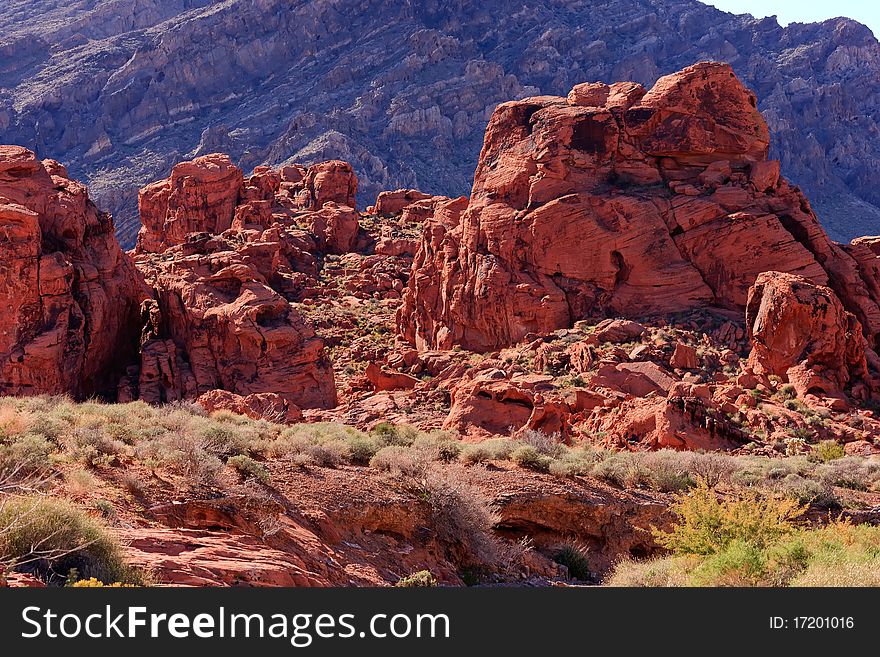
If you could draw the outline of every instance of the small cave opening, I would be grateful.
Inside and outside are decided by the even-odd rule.
[[[606,125],[602,122],[590,117],[578,121],[573,128],[571,143],[571,147],[578,150],[595,154],[606,153]]]
[[[631,267],[626,262],[623,256],[620,252],[615,250],[611,252],[612,265],[616,268],[615,281],[615,287],[619,286],[626,283],[631,272]]]

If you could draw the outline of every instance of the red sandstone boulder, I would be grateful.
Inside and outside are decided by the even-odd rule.
[[[412,389],[419,383],[419,379],[410,375],[404,373],[391,371],[380,367],[374,362],[370,362],[365,371],[365,375],[372,385],[375,391],[380,392],[393,390]]]
[[[680,342],[677,342],[669,363],[672,368],[679,369],[697,369],[700,365],[699,357],[695,348]]]
[[[463,433],[483,437],[495,435],[513,435],[527,429],[538,431],[547,435],[555,435],[566,439],[571,431],[568,420],[571,410],[565,400],[556,395],[549,377],[537,375],[508,378],[505,373],[499,370],[478,373],[477,378],[463,381],[451,391],[452,404],[443,428],[458,430]]]
[[[77,398],[112,392],[116,380],[137,346],[138,306],[142,293],[137,274],[129,258],[119,248],[110,216],[99,211],[90,200],[86,187],[68,178],[64,167],[53,161],[40,162],[32,151],[16,146],[0,146],[0,223],[3,229],[0,241],[0,308],[0,395],[69,394]]]
[[[367,211],[376,214],[389,216],[399,214],[408,206],[418,201],[432,198],[431,195],[412,189],[399,189],[394,191],[384,191],[379,194],[374,205]]]
[[[754,97],[724,64],[701,63],[660,79],[648,93],[636,85],[578,85],[567,98],[543,96],[500,104],[489,122],[469,204],[462,212],[440,207],[426,223],[399,319],[400,335],[419,349],[462,347],[483,352],[516,343],[529,334],[546,334],[589,316],[667,314],[708,304],[743,311],[751,285],[760,273],[774,268],[801,275],[820,285],[830,285],[860,322],[872,346],[880,333],[880,288],[875,256],[866,245],[841,246],[830,242],[802,194],[778,175],[778,164],[767,160],[769,134]]]
[[[328,201],[320,210],[302,215],[300,220],[315,238],[319,250],[329,253],[340,254],[350,252],[355,244],[359,230],[358,214],[352,207],[341,205]]]
[[[817,285],[802,277],[771,271],[760,274],[750,293],[746,317],[753,348],[749,358],[749,365],[756,374],[777,375],[793,385],[800,396],[810,393],[820,396],[837,396],[857,380],[867,378],[864,338],[858,321],[852,313],[846,311],[835,293],[828,287]]]
[[[197,403],[210,412],[218,410],[224,410],[256,419],[264,419],[279,423],[290,423],[300,421],[302,417],[302,412],[297,406],[275,393],[259,393],[243,396],[224,390],[213,390],[203,394],[197,399]]]

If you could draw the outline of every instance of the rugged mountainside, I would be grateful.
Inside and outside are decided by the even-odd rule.
[[[137,229],[137,188],[166,174],[177,161],[217,151],[226,152],[248,172],[257,165],[342,159],[351,162],[359,176],[362,206],[383,189],[412,187],[456,197],[468,190],[486,122],[497,103],[541,93],[563,95],[578,82],[630,80],[649,86],[660,76],[702,60],[725,60],[757,95],[773,139],[772,157],[780,160],[789,178],[806,190],[832,238],[846,240],[856,235],[880,233],[878,128],[880,47],[866,27],[846,19],[782,28],[773,20],[730,15],[692,0],[640,0],[636,2],[596,2],[580,0],[426,2],[422,0],[329,0],[324,2],[276,0],[79,1],[9,0],[0,7],[0,141],[21,144],[67,163],[75,176],[85,179],[102,208],[114,212],[124,246],[131,246]]]

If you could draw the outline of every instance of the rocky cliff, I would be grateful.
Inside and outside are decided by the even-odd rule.
[[[0,141],[21,144],[69,163],[72,173],[88,182],[101,207],[115,214],[124,246],[132,245],[137,231],[137,188],[166,175],[176,162],[218,151],[229,153],[247,172],[257,165],[344,159],[355,165],[365,202],[384,189],[414,187],[455,197],[468,191],[486,123],[497,103],[539,94],[565,95],[576,83],[630,79],[648,87],[663,75],[705,59],[727,61],[760,99],[759,105],[773,136],[771,158],[780,160],[789,178],[806,189],[830,235],[838,240],[880,232],[879,195],[875,184],[880,164],[876,116],[880,101],[880,46],[866,27],[846,19],[782,28],[773,20],[731,15],[693,0],[614,2],[567,0],[464,2],[360,0],[306,1],[114,0],[60,4],[47,0],[9,0],[0,7]]]

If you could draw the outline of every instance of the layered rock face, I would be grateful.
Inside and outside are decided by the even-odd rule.
[[[113,392],[113,381],[136,347],[141,289],[132,261],[119,249],[110,216],[97,210],[84,186],[69,178],[63,166],[51,160],[39,161],[33,152],[17,146],[0,146],[0,309],[0,395],[69,394],[77,398]]]
[[[328,408],[337,404],[333,373],[322,341],[292,303],[318,271],[315,253],[349,248],[358,234],[357,212],[336,202],[352,201],[357,182],[348,164],[332,162],[305,169],[288,167],[282,173],[263,167],[246,180],[227,156],[214,154],[175,166],[169,179],[149,186],[140,193],[144,225],[139,238],[136,263],[155,297],[144,303],[140,366],[131,367],[119,386],[120,400],[140,398],[152,403],[202,397],[208,406],[252,413],[262,412],[286,421],[300,417],[300,408]]]
[[[832,290],[812,283],[801,277],[770,271],[761,274],[750,291],[746,319],[753,348],[748,363],[757,374],[778,375],[794,386],[799,396],[810,394],[821,396],[839,395],[856,381],[863,380],[853,392],[856,397],[866,398],[869,392],[864,383],[867,378],[865,342],[858,320],[846,310]]]
[[[800,275],[815,283],[831,287],[861,324],[872,347],[880,331],[880,296],[871,266],[876,258],[865,245],[845,249],[828,239],[803,195],[779,176],[779,163],[768,160],[769,134],[753,94],[740,83],[728,65],[705,62],[660,79],[649,92],[635,83],[577,85],[567,97],[536,97],[500,105],[489,122],[469,205],[463,213],[441,211],[427,224],[399,320],[402,336],[420,348],[449,348],[455,345],[482,352],[516,343],[530,333],[545,334],[589,316],[667,314],[707,305],[743,311],[751,287],[759,273],[772,269]]]

